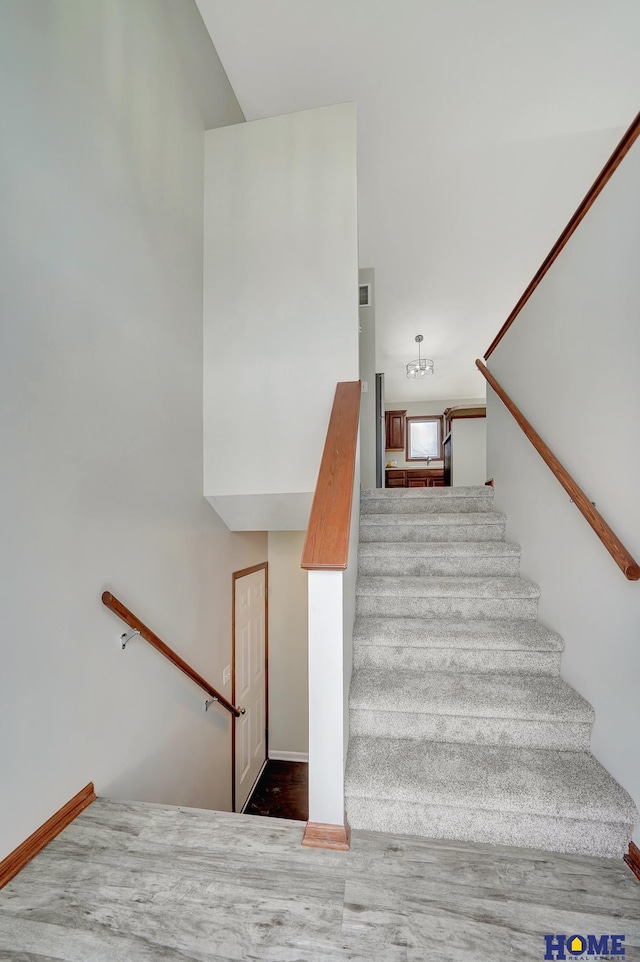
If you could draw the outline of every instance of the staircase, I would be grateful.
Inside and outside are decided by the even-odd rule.
[[[537,621],[539,587],[519,576],[520,548],[505,541],[505,517],[493,510],[493,488],[380,489],[362,492],[353,675],[350,696],[350,738],[346,776],[347,814],[351,828],[526,847],[588,855],[623,857],[638,813],[631,798],[588,751],[594,710],[559,674],[563,639]]]

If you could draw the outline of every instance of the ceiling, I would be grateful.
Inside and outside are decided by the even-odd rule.
[[[357,102],[360,265],[375,268],[377,367],[385,372],[387,398],[399,401],[483,396],[485,384],[472,363],[482,355],[640,106],[640,0],[411,0],[196,0],[247,120],[347,101]],[[424,334],[423,352],[435,360],[436,375],[419,381],[406,380],[405,364],[416,355],[415,334]]]

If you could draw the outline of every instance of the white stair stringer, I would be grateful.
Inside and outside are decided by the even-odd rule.
[[[350,693],[350,738],[346,774],[347,817],[352,828],[545,849],[552,851],[620,858],[626,851],[638,814],[632,799],[589,752],[593,708],[559,677],[563,639],[537,621],[538,586],[519,577],[520,547],[504,542],[504,517],[492,511],[492,488],[448,488],[444,489],[390,489],[362,492],[353,678]]]

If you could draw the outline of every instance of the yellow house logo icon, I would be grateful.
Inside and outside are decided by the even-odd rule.
[[[586,947],[586,942],[579,936],[575,936],[569,944],[569,948],[572,953],[583,953]]]

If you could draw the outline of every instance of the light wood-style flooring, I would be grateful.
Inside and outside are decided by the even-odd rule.
[[[626,960],[640,960],[640,885],[622,862],[354,831],[349,854],[301,847],[302,822],[97,800],[0,893],[0,960],[14,962],[208,962],[221,960],[273,962],[500,962],[544,959],[544,933],[626,935]]]

